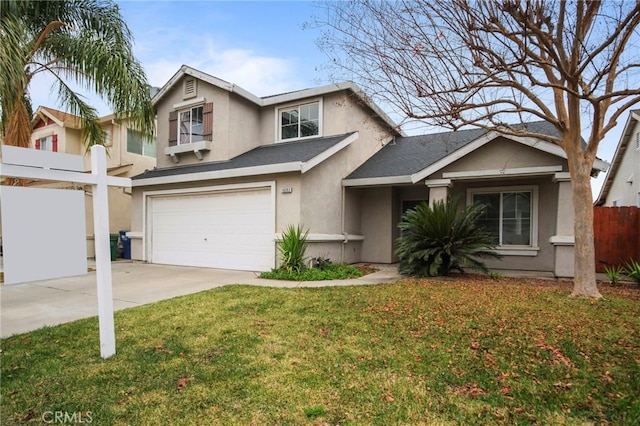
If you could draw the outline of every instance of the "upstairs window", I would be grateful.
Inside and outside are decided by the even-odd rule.
[[[188,144],[205,140],[212,141],[212,129],[213,125],[212,120],[213,103],[208,103],[191,107],[170,112],[169,123],[169,146]]]
[[[179,111],[179,121],[178,127],[179,129],[178,144],[190,143],[201,140],[203,136],[203,106],[198,106],[200,107],[191,108],[185,111]]]
[[[316,136],[320,135],[320,102],[311,103],[283,108],[279,109],[280,132],[279,137],[280,140],[296,139]]]
[[[151,157],[156,157],[156,142],[155,138],[150,141],[144,138],[141,132],[131,129],[127,129],[127,152],[146,156]]]

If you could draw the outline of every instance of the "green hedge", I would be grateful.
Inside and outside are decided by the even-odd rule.
[[[285,269],[274,269],[268,272],[264,272],[260,274],[260,278],[271,279],[299,281],[311,281],[330,280],[354,278],[362,277],[363,273],[357,267],[344,263],[326,265],[321,268],[315,268],[305,269],[299,272]]]

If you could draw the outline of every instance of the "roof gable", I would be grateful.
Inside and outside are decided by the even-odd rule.
[[[502,137],[557,156],[566,159],[566,155],[560,147],[548,142],[533,138],[510,136],[506,136],[494,131],[490,131],[483,129],[469,129],[450,132],[398,138],[388,144],[347,177],[342,184],[346,186],[358,186],[409,183],[413,184],[424,179],[497,138]],[[541,121],[527,124],[537,133],[557,134],[557,130],[549,123]],[[598,159],[595,168],[607,167]]]
[[[260,107],[266,107],[293,102],[307,98],[320,96],[346,90],[350,91],[356,95],[362,103],[368,107],[388,125],[396,134],[404,136],[405,134],[400,128],[390,117],[368,98],[356,84],[352,82],[341,82],[318,87],[294,91],[286,93],[262,97],[257,96],[239,86],[195,69],[183,64],[176,74],[161,88],[156,93],[152,98],[152,102],[155,106],[184,76],[191,76],[224,90],[236,94]]]
[[[51,125],[51,121],[61,127],[68,127],[76,129],[80,129],[82,126],[82,119],[75,115],[40,105],[34,113],[31,123],[34,128],[38,122],[44,122]]]

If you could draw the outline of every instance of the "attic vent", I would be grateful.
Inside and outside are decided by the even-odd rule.
[[[196,88],[196,79],[194,78],[187,78],[184,83],[184,98],[186,98],[195,97],[197,93]]]
[[[635,142],[635,146],[636,150],[640,150],[640,132],[637,132],[636,135]]]

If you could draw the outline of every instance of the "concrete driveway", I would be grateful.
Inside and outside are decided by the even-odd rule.
[[[383,265],[378,272],[356,279],[333,281],[298,282],[257,279],[257,274],[253,272],[159,265],[128,261],[111,262],[114,305],[115,310],[125,309],[179,296],[198,292],[230,284],[243,284],[272,287],[310,287],[376,284],[391,282],[400,278],[395,267]],[[5,337],[34,330],[46,326],[51,326],[97,315],[96,272],[91,272],[86,275],[14,285],[0,285],[0,336]]]

